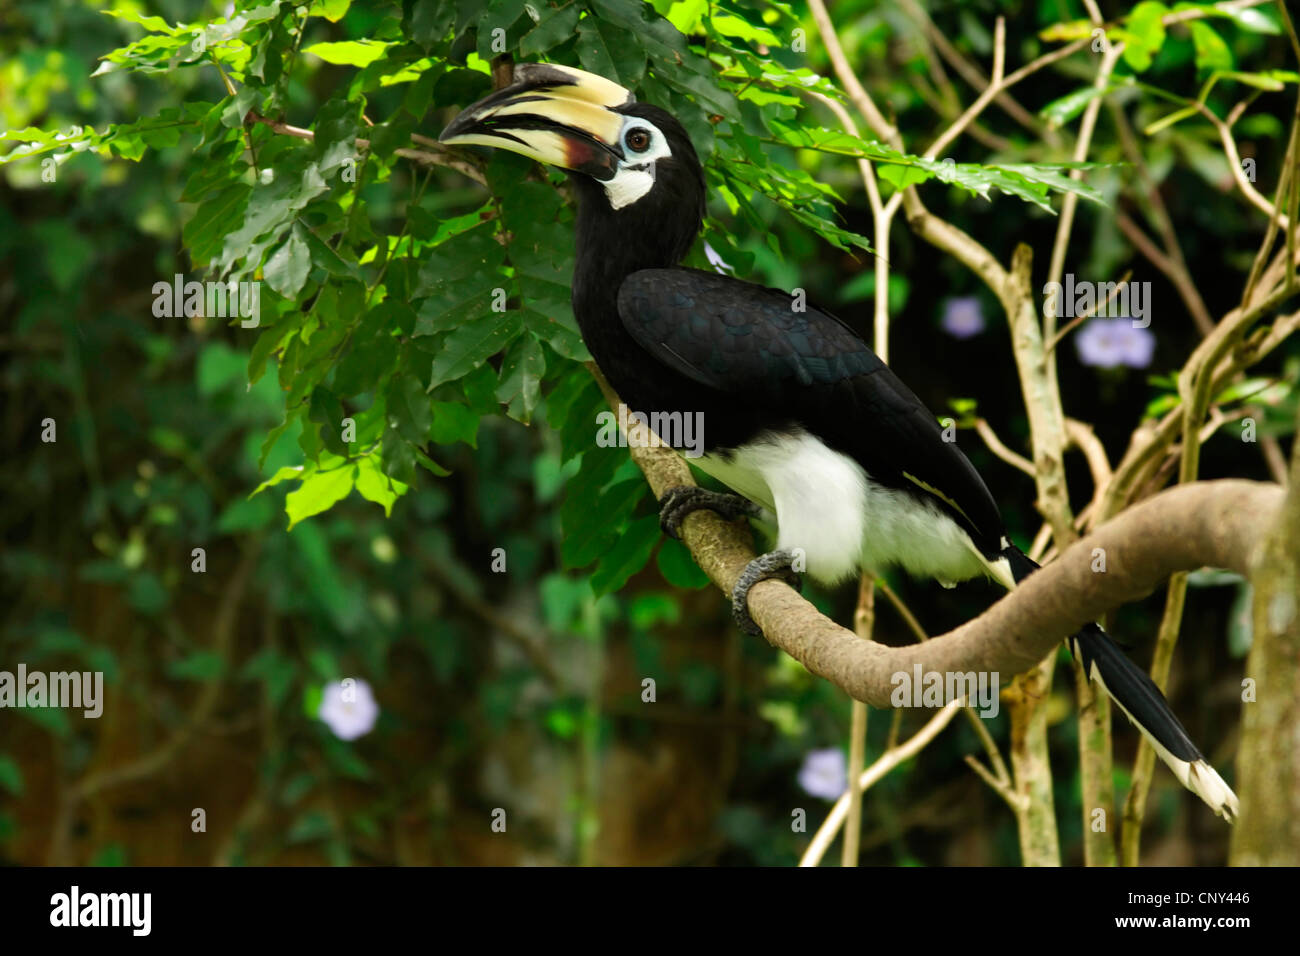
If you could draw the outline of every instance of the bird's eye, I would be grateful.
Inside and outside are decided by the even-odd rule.
[[[640,153],[644,152],[649,148],[651,141],[651,134],[646,130],[642,128],[634,128],[625,135],[625,144],[630,150]]]

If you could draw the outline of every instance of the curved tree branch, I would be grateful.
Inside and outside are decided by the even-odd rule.
[[[1008,678],[1034,667],[1055,643],[1114,608],[1147,595],[1174,573],[1210,565],[1250,574],[1256,549],[1274,523],[1285,491],[1275,484],[1240,480],[1221,480],[1177,486],[1131,508],[1066,549],[1060,557],[974,620],[923,644],[895,648],[864,640],[827,618],[781,580],[762,580],[750,591],[749,610],[769,641],[856,699],[880,708],[891,708],[892,676],[920,665],[924,672],[996,672]],[[700,567],[725,594],[730,594],[738,576],[754,555],[750,531],[742,522],[727,522],[712,512],[698,510],[686,518],[682,538]],[[657,497],[672,486],[694,484],[686,462],[667,447],[652,447],[645,427],[632,422],[628,448]],[[1093,572],[1095,548],[1105,553],[1105,573]],[[619,400],[596,372],[605,395],[616,408]]]

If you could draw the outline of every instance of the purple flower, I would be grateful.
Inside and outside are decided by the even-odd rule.
[[[845,756],[841,750],[837,748],[809,751],[798,774],[799,785],[810,795],[826,799],[837,799],[847,788],[847,769]]]
[[[978,297],[973,296],[948,298],[945,302],[941,326],[950,335],[959,339],[966,339],[978,334],[985,329],[985,321]]]
[[[353,740],[368,733],[377,721],[379,709],[370,686],[365,680],[348,678],[341,682],[331,682],[325,686],[317,716],[326,723],[337,737],[344,740]]]
[[[1124,365],[1135,368],[1146,368],[1152,361],[1156,339],[1149,329],[1137,326],[1131,317],[1118,318],[1094,318],[1087,323],[1075,338],[1076,351],[1082,364],[1103,368],[1112,368]]]

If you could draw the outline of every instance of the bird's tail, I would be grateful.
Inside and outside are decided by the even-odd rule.
[[[1098,624],[1091,623],[1067,640],[1072,652],[1090,679],[1099,684],[1122,711],[1150,742],[1156,752],[1185,786],[1196,794],[1220,816],[1232,823],[1238,813],[1238,799],[1230,787],[1206,761],[1174,713],[1160,690],[1147,674],[1130,660]],[[1000,554],[1007,559],[1013,579],[1018,584],[1040,567],[1012,544]]]

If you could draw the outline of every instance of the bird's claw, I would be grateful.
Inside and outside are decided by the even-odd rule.
[[[782,549],[766,553],[752,560],[740,574],[732,591],[732,610],[733,620],[742,631],[753,636],[761,635],[762,631],[753,620],[748,610],[748,595],[753,586],[760,581],[770,578],[781,578],[797,591],[801,590],[802,578],[792,567],[796,556],[792,550]]]
[[[726,520],[757,515],[759,507],[741,496],[716,492],[694,486],[673,486],[665,491],[660,500],[660,525],[665,534],[680,539],[682,523],[691,512],[703,509],[714,511]]]

